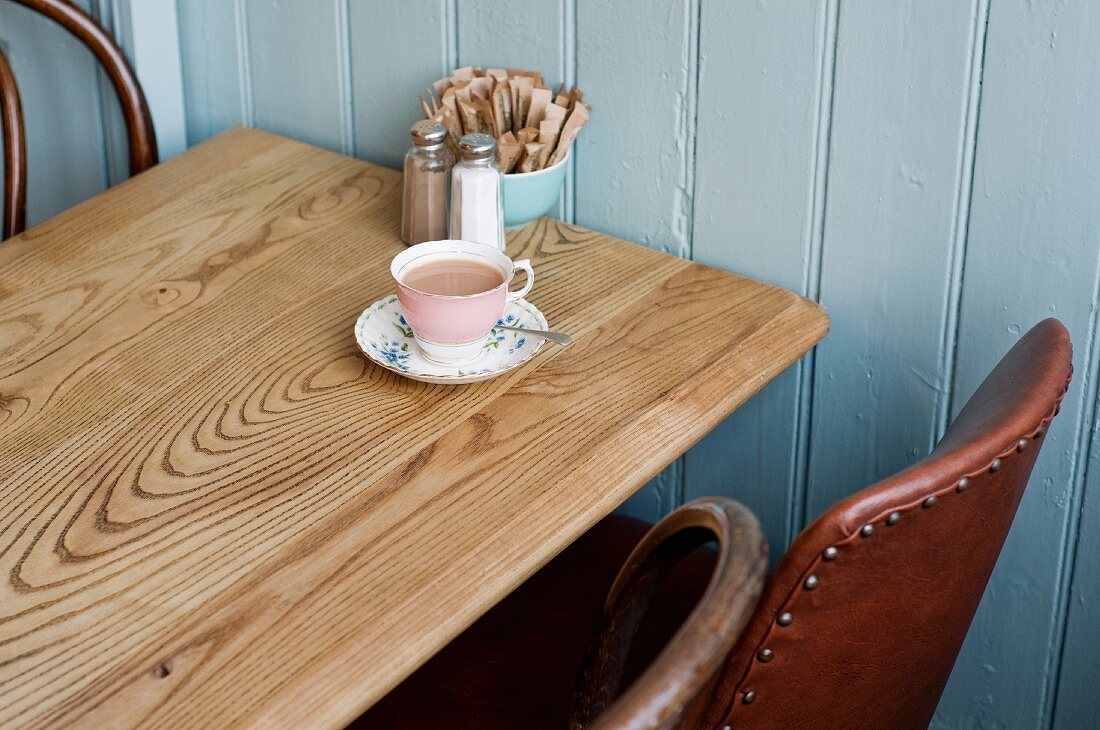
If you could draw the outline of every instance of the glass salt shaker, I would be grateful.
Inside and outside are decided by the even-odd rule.
[[[454,163],[454,156],[445,143],[447,134],[446,128],[438,121],[420,120],[412,125],[411,134],[414,144],[405,155],[402,228],[401,232],[402,240],[408,245],[447,238],[449,173]]]
[[[505,249],[502,202],[502,173],[496,158],[496,142],[491,135],[473,132],[462,137],[459,144],[461,159],[452,170],[450,228],[448,237],[489,245],[501,251]]]

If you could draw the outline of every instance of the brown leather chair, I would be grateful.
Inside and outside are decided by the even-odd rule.
[[[107,72],[119,97],[128,133],[130,164],[130,174],[134,175],[157,164],[158,156],[154,130],[147,103],[141,88],[123,53],[103,28],[85,12],[66,0],[10,0],[41,14],[62,26],[91,50]],[[0,241],[24,231],[27,176],[26,144],[20,97],[15,79],[7,59],[0,50],[0,126],[2,130],[5,171],[2,227],[0,231]]]
[[[834,505],[798,536],[768,580],[759,603],[714,683],[698,672],[692,679],[706,707],[700,720],[636,715],[624,720],[613,700],[614,684],[604,693],[604,715],[585,715],[592,679],[591,662],[578,686],[587,638],[626,543],[639,538],[646,527],[621,516],[601,522],[360,718],[361,726],[382,728],[431,726],[497,728],[563,727],[572,706],[574,727],[629,728],[655,727],[766,728],[927,727],[1012,522],[1048,426],[1057,411],[1071,376],[1071,344],[1064,326],[1052,319],[1039,323],[1015,345],[967,403],[932,453],[919,463]],[[640,692],[656,703],[662,696],[647,675],[679,647],[677,628],[710,578],[713,555],[697,550],[674,572],[653,601],[627,665],[625,679],[637,678],[618,702],[637,704]]]

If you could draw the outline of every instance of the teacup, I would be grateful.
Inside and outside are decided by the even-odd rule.
[[[421,243],[408,248],[392,259],[390,270],[397,287],[397,295],[404,317],[425,357],[438,363],[451,365],[471,363],[479,357],[491,331],[502,316],[507,303],[525,296],[533,287],[534,273],[529,260],[513,261],[501,251],[483,244],[459,240],[443,240]],[[459,294],[435,293],[409,285],[410,278],[421,282],[446,280],[430,278],[433,271],[445,272],[451,264],[458,267],[467,266],[475,274],[483,274],[491,269],[490,278],[467,278],[472,286],[481,281],[487,282],[485,290]],[[527,280],[523,288],[515,293],[508,290],[517,270],[526,271]]]

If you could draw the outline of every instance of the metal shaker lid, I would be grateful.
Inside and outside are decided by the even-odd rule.
[[[460,140],[459,145],[463,158],[468,159],[481,159],[493,156],[495,154],[496,146],[495,140],[491,135],[483,133],[471,133],[463,136]]]
[[[412,139],[416,145],[421,146],[434,145],[442,143],[445,139],[447,133],[445,128],[440,122],[428,119],[416,121],[412,126],[411,131]]]

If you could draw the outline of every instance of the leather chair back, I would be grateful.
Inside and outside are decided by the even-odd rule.
[[[1071,344],[1064,326],[1051,318],[1034,327],[1011,349],[962,410],[931,455],[911,467],[832,506],[796,539],[766,584],[759,604],[725,666],[704,727],[764,728],[845,727],[927,728],[1016,512],[1048,427],[1071,377]]]

